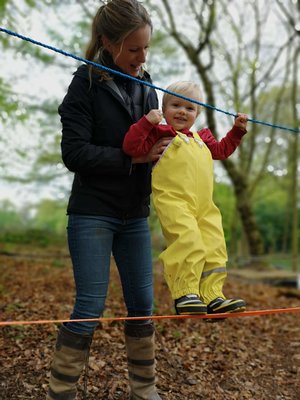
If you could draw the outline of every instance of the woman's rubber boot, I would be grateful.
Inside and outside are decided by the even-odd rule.
[[[162,400],[160,396],[158,395],[155,384],[156,380],[155,375],[155,349],[154,338],[155,336],[153,323],[141,324],[131,324],[125,323],[125,339],[128,363],[129,384],[131,392],[130,396],[130,400]]]
[[[46,400],[72,400],[76,398],[76,386],[82,372],[88,360],[89,352],[92,340],[92,334],[79,334],[72,331],[63,326],[61,326],[57,339],[55,352],[51,366],[51,372],[48,392]]]

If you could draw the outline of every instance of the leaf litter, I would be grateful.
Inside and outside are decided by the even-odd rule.
[[[250,317],[236,318],[213,322],[200,319],[167,319],[155,321],[156,333],[156,362],[158,390],[163,400],[300,400],[300,330],[298,312]],[[49,258],[41,259],[0,256],[0,321],[46,320],[65,319],[69,318],[74,299],[74,286],[71,264],[67,256],[61,259],[59,265]],[[53,323],[40,325],[0,326],[0,400],[45,400],[51,360],[59,326]],[[125,348],[122,321],[102,322],[95,333],[91,351],[87,376],[88,400],[128,400],[128,384]],[[247,302],[248,310],[300,307],[300,291],[255,283],[249,283],[229,277],[224,292],[229,297],[243,297]],[[155,315],[174,315],[173,303],[163,277],[161,265],[154,265]],[[105,317],[118,317],[126,315],[117,269],[112,261],[111,278],[105,313]],[[78,400],[84,399],[84,376],[81,376],[78,387]]]

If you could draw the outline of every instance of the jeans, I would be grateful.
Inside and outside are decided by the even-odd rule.
[[[122,286],[123,295],[129,317],[138,316],[151,316],[153,305],[153,290],[151,242],[147,218],[141,218],[122,220],[110,217],[71,214],[69,218],[67,227],[69,248],[73,266],[76,291],[76,299],[71,319],[82,319],[97,318],[103,315],[109,282],[111,254],[113,255],[118,269]],[[65,324],[69,329],[78,333],[92,333],[99,322],[69,322]],[[139,320],[135,323],[144,323]]]

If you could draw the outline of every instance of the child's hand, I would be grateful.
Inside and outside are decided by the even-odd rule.
[[[158,124],[162,121],[163,117],[162,112],[160,110],[156,109],[152,109],[145,117],[146,117],[148,121],[154,125]]]
[[[235,117],[235,121],[234,125],[239,128],[244,130],[248,129],[247,128],[248,115],[242,113],[238,113],[236,119]]]

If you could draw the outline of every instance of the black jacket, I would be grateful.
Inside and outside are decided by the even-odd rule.
[[[92,73],[92,84],[89,79],[89,68],[85,65],[81,65],[75,73],[66,95],[58,110],[61,117],[62,127],[62,136],[61,147],[63,160],[67,168],[75,174],[68,206],[67,213],[72,213],[115,217],[123,219],[138,217],[145,217],[149,215],[149,198],[151,190],[151,164],[131,164],[131,158],[124,154],[122,150],[122,144],[124,136],[130,125],[134,123],[136,119],[123,98],[114,80],[100,81],[98,74]],[[142,112],[146,115],[151,109],[159,107],[155,90],[145,85],[141,85],[143,96]],[[145,73],[145,80],[150,81],[149,75]]]

